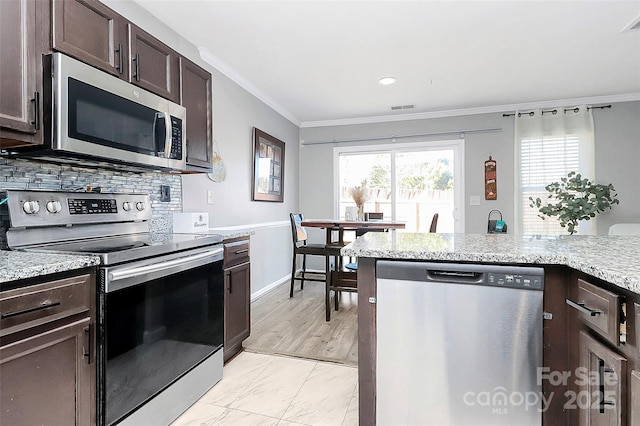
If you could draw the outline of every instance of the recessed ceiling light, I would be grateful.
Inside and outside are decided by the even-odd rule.
[[[378,83],[382,85],[390,85],[396,82],[397,80],[396,78],[392,77],[384,77],[379,80]]]

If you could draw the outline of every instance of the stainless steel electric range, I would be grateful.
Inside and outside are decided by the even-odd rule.
[[[151,207],[149,194],[138,194],[10,190],[6,192],[10,223],[6,236],[9,248],[18,250],[94,255],[101,258],[97,276],[97,421],[98,425],[125,424],[169,424],[222,377],[223,309],[222,237],[218,235],[174,234],[152,234],[149,230]]]

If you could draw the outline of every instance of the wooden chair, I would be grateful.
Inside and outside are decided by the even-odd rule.
[[[353,269],[344,264],[340,251],[343,245],[337,244],[331,244],[326,246],[327,265],[327,270],[329,275],[326,281],[325,294],[325,303],[326,321],[330,321],[331,313],[331,304],[330,300],[331,292],[334,292],[334,307],[337,312],[339,305],[340,292],[357,292],[357,267]],[[330,267],[330,259],[334,257],[333,268]]]
[[[290,297],[293,297],[294,283],[296,279],[301,280],[301,291],[304,286],[304,281],[318,281],[327,282],[327,277],[326,273],[313,272],[316,277],[307,277],[306,262],[306,255],[322,256],[326,258],[325,248],[325,244],[307,244],[307,233],[304,227],[300,226],[304,218],[303,214],[298,214],[290,213],[291,226],[293,246],[293,255],[290,288]],[[302,267],[298,275],[297,264],[297,255],[302,255]],[[316,276],[321,274],[321,278]]]
[[[429,232],[431,233],[435,233],[436,231],[438,219],[438,213],[435,213],[432,218],[432,219]]]

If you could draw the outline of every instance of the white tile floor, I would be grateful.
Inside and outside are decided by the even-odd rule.
[[[242,352],[225,366],[223,372],[223,379],[171,425],[173,426],[244,425],[278,425],[282,426],[297,425],[327,426],[358,425],[358,401],[357,368],[317,361],[271,355]]]

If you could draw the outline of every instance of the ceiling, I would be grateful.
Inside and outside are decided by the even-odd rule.
[[[375,119],[408,114],[425,114],[456,110],[497,110],[548,101],[584,98],[622,100],[640,99],[640,30],[622,31],[640,18],[640,1],[312,1],[249,1],[135,0],[144,8],[202,50],[203,58],[248,89],[296,124],[306,126],[339,121]],[[397,82],[389,86],[378,85],[378,79],[387,76],[397,77]],[[391,106],[416,105],[413,109],[391,110]]]

